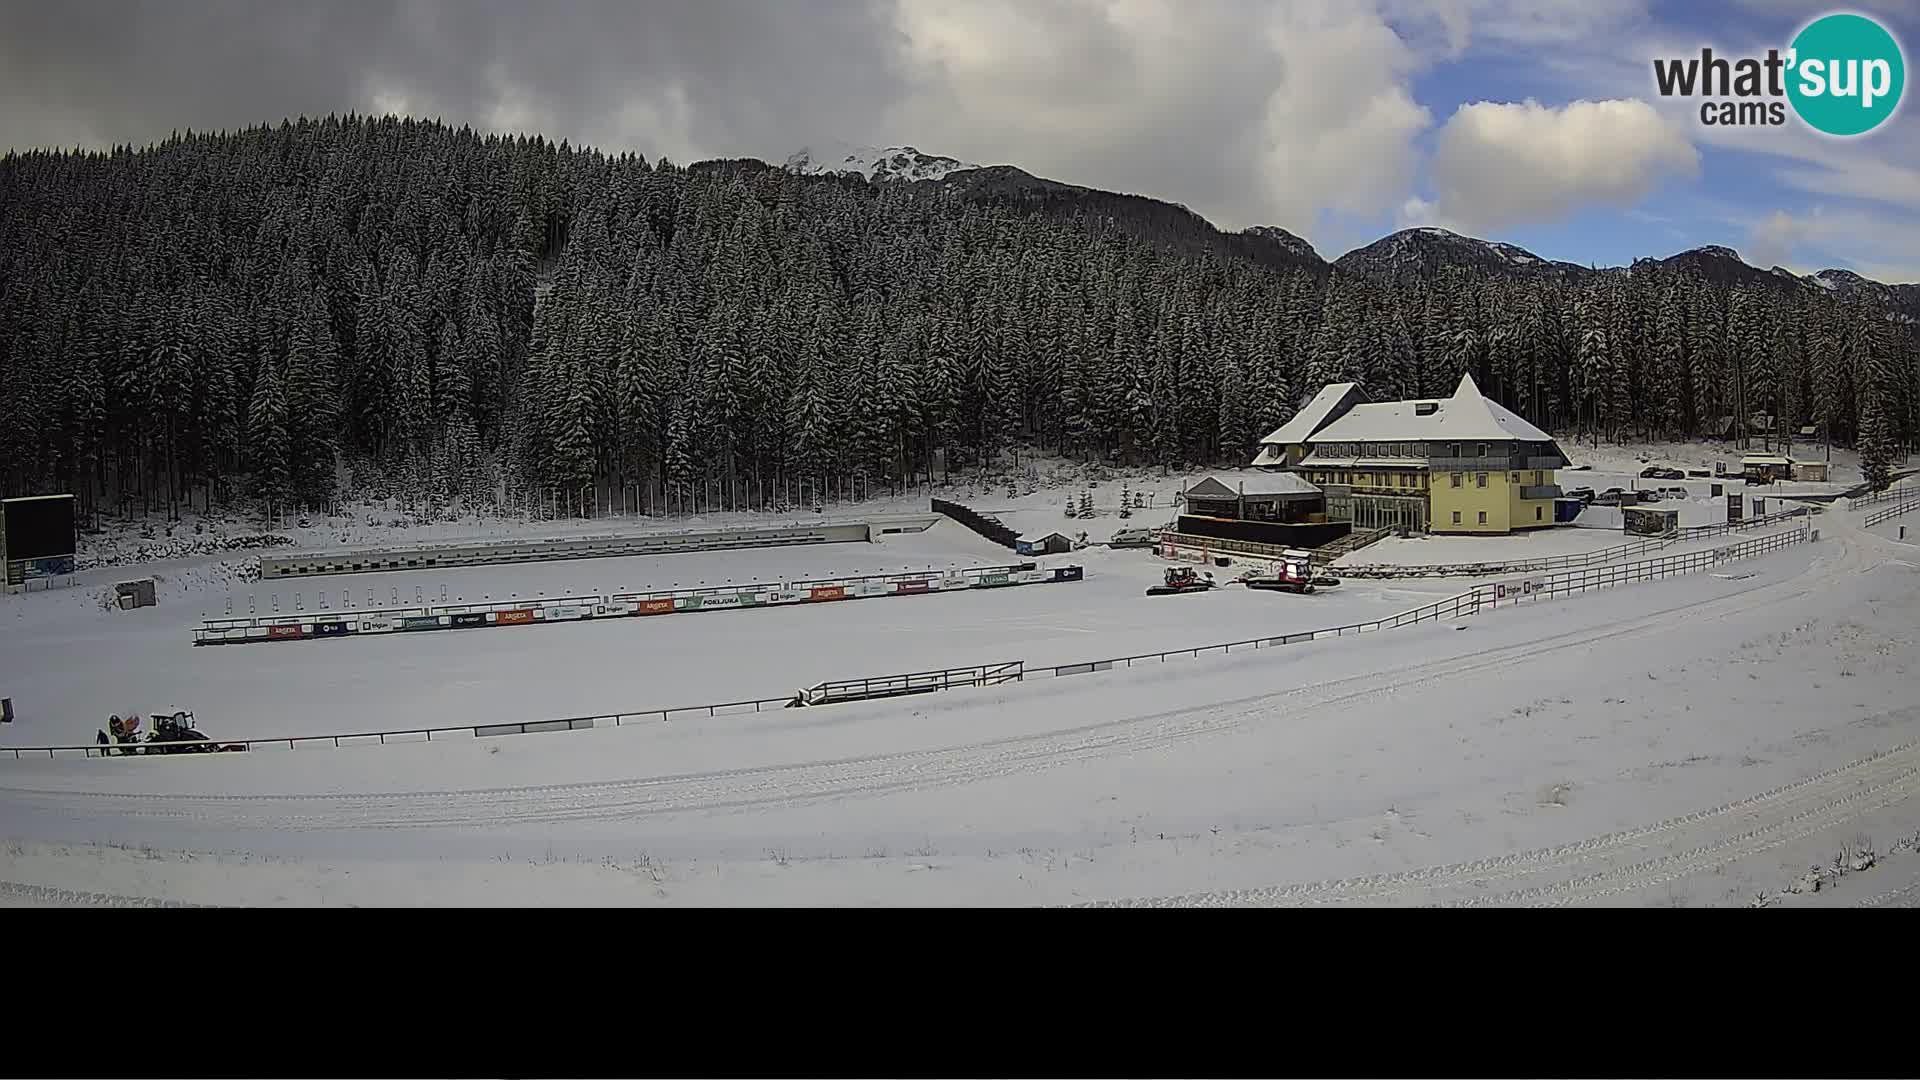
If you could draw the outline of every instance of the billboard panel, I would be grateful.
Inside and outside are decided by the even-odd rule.
[[[4,545],[6,561],[71,558],[77,551],[74,496],[67,494],[0,500],[0,545]]]

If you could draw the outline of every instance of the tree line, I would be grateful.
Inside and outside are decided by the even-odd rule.
[[[1035,448],[1097,460],[1174,464],[1240,462],[1324,382],[1356,380],[1373,399],[1443,395],[1468,371],[1487,393],[1548,430],[1592,440],[1719,435],[1725,417],[1764,412],[1860,451],[1880,474],[1920,430],[1915,329],[1866,295],[1839,297],[1797,282],[1721,284],[1652,264],[1580,277],[1517,277],[1458,267],[1419,275],[1346,274],[1323,265],[1262,265],[1235,242],[1172,245],[1102,202],[1032,205],[955,185],[798,176],[751,160],[683,166],[412,120],[347,116],[172,138],[148,149],[10,154],[0,164],[0,484],[10,494],[70,489],[107,512],[259,500],[323,503],[342,493],[404,492],[475,501],[567,490],[579,501],[668,509],[701,491],[730,490],[736,502],[790,500],[852,485],[877,491]]]

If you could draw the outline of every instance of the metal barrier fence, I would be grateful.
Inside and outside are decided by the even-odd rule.
[[[1912,511],[1920,506],[1920,497],[1914,500],[1868,514],[1863,518],[1862,527],[1870,527]]]
[[[1731,561],[1760,555],[1809,540],[1810,524],[1800,529],[1723,548],[1589,570],[1577,570],[1529,581],[1483,583],[1468,591],[1384,618],[1303,632],[1050,667],[1026,667],[1025,676],[1065,676],[1105,671],[1151,661],[1155,662],[1295,644],[1381,631],[1438,619],[1471,616],[1521,598],[1546,599],[1617,585],[1695,572]]]
[[[1737,522],[1680,528],[1663,536],[1651,537],[1592,552],[1502,563],[1476,563],[1397,566],[1382,564],[1334,568],[1333,572],[1344,577],[1363,578],[1452,577],[1585,569],[1665,549],[1679,543],[1771,526],[1806,516],[1811,512],[1805,506]]]
[[[1890,501],[1913,499],[1920,494],[1920,486],[1901,486],[1896,482],[1895,484],[1876,492],[1872,492],[1849,500],[1849,507],[1855,509]]]
[[[1803,506],[1741,521],[1698,526],[1683,527],[1677,530],[1677,537],[1686,540],[1693,540],[1764,527],[1807,516],[1815,512],[1811,507]]]
[[[1548,557],[1517,562],[1408,565],[1374,564],[1334,568],[1334,572],[1343,577],[1364,578],[1447,577],[1529,572],[1580,568],[1662,549],[1680,541],[1677,535],[1648,538],[1592,552]]]
[[[1022,660],[894,675],[824,681],[803,689],[792,703],[799,706],[812,706],[913,695],[965,687],[997,685],[1021,680],[1024,669]]]
[[[784,708],[793,703],[794,695],[713,704],[595,714],[521,722],[472,724],[379,731],[182,742],[160,742],[105,746],[94,744],[0,748],[18,760],[25,754],[97,758],[102,757],[141,756],[147,749],[180,748],[201,751],[214,747],[242,746],[250,751],[353,746],[357,745],[443,741],[452,738],[618,726],[648,720],[663,722],[679,718],[715,717]]]
[[[1013,662],[914,675],[841,680],[809,687],[883,685],[889,680],[911,680],[946,675],[951,686],[990,685],[1036,677],[1062,677],[1128,668],[1140,664],[1312,642],[1374,632],[1448,618],[1470,617],[1507,603],[1563,597],[1600,589],[1698,572],[1731,562],[1765,555],[1812,539],[1810,520],[1799,529],[1716,549],[1512,582],[1491,582],[1384,618],[1288,634],[1047,667],[1032,667]],[[793,705],[807,692],[796,695],[700,706],[607,713],[557,719],[313,736],[218,740],[218,746],[245,745],[247,749],[420,741],[464,733],[475,736],[613,726],[644,719],[671,720],[675,715],[714,716]],[[4,748],[17,760],[25,754],[107,756],[98,744]],[[206,743],[167,743],[139,745],[206,747]]]

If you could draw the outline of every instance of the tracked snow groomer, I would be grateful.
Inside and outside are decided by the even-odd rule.
[[[1250,589],[1264,591],[1281,591],[1302,594],[1310,594],[1315,591],[1316,584],[1306,563],[1289,560],[1275,564],[1268,573],[1251,575],[1242,579],[1245,586]]]
[[[1165,571],[1163,584],[1147,588],[1146,594],[1150,596],[1173,595],[1207,591],[1216,586],[1211,573],[1198,574],[1190,567],[1171,567]]]

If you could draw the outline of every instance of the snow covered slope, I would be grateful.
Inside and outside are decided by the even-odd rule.
[[[925,153],[912,146],[874,147],[835,143],[825,143],[803,148],[786,159],[785,166],[788,170],[805,175],[840,174],[856,174],[873,181],[896,179],[911,181],[941,179],[953,172],[981,167],[949,157]]]
[[[1465,266],[1496,274],[1583,274],[1588,269],[1573,264],[1547,260],[1514,245],[1464,236],[1442,228],[1424,227],[1399,231],[1340,257],[1334,264],[1342,272],[1390,275],[1401,273],[1425,274],[1449,266]]]

